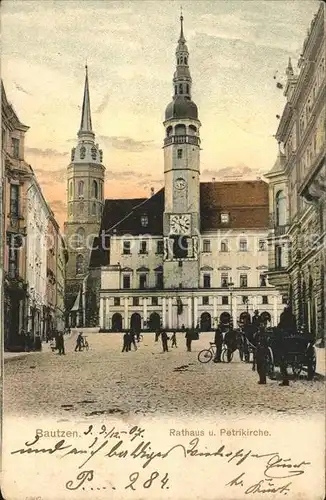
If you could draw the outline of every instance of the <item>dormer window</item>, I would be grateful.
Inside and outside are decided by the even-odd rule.
[[[80,149],[80,158],[83,159],[85,158],[86,154],[86,149],[83,145]]]
[[[97,155],[97,151],[95,147],[93,146],[91,150],[91,155],[93,160],[96,160]]]
[[[226,224],[229,223],[229,214],[227,213],[221,213],[220,219],[221,217],[221,222],[222,224]]]
[[[145,214],[141,216],[141,223],[142,227],[147,227],[148,225],[148,216]]]

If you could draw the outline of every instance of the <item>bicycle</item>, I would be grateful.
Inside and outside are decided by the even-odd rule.
[[[222,362],[226,362],[228,363],[232,361],[233,357],[233,352],[235,351],[230,351],[225,343],[224,345],[223,343],[221,354],[221,358]]]
[[[210,342],[210,346],[208,349],[204,349],[199,352],[198,355],[198,361],[202,363],[206,363],[210,361],[211,361],[212,358],[215,357],[216,350],[216,346],[214,342]]]

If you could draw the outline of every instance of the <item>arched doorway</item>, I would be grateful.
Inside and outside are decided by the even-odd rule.
[[[241,323],[246,324],[250,324],[251,322],[251,317],[249,313],[247,312],[242,312],[240,315],[239,320]]]
[[[261,321],[266,325],[266,324],[271,322],[271,316],[269,312],[265,311],[261,313],[260,316]]]
[[[201,331],[210,331],[211,329],[211,315],[207,312],[205,312],[201,314],[200,323],[200,327]]]
[[[134,330],[136,332],[140,332],[141,330],[141,318],[140,314],[136,313],[134,313],[131,315],[130,322],[130,329]]]
[[[122,315],[118,313],[114,313],[112,317],[112,330],[118,332],[122,330]]]
[[[152,313],[151,313],[149,318],[148,325],[149,330],[153,332],[159,329],[161,320],[160,321],[160,316],[158,313],[154,312]]]
[[[222,324],[226,324],[230,323],[231,317],[229,313],[228,312],[225,312],[221,313],[220,317],[220,321]]]

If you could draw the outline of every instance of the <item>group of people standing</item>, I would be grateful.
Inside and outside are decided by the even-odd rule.
[[[131,351],[131,347],[133,344],[134,350],[137,350],[136,340],[138,344],[140,341],[140,332],[132,329],[128,332],[126,332],[123,336],[123,345],[122,352],[127,352]]]
[[[177,342],[176,331],[172,332],[172,336],[168,338],[168,335],[165,329],[161,328],[156,331],[155,336],[155,341],[157,342],[160,336],[161,337],[163,352],[168,352],[168,341],[171,340],[171,348],[176,347],[177,349]],[[180,332],[185,332],[186,346],[187,351],[191,353],[191,346],[193,340],[199,340],[199,325],[196,326],[196,328],[185,328],[183,324]]]

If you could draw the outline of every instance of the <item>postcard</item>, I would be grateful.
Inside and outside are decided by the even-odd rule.
[[[253,499],[324,500],[325,494],[325,311],[326,146],[325,2],[220,0],[149,1],[52,0],[3,0],[2,5],[0,242],[1,413],[1,496],[6,500],[171,500],[234,500]]]

